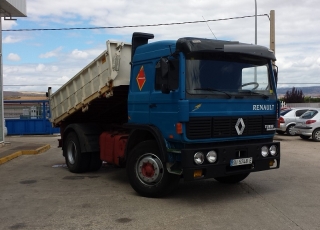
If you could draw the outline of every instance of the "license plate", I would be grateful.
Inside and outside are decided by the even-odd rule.
[[[230,160],[230,166],[234,166],[245,165],[252,164],[252,158],[250,157],[251,158],[246,158],[234,159]]]

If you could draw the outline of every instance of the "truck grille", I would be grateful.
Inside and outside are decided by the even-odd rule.
[[[187,137],[190,139],[199,139],[214,138],[235,137],[239,136],[235,127],[239,117],[191,117],[189,122],[186,125]],[[241,136],[257,135],[266,134],[273,134],[276,130],[269,130],[268,132],[264,125],[274,125],[275,129],[276,121],[276,115],[270,116],[254,116],[242,117],[245,127],[243,132]]]

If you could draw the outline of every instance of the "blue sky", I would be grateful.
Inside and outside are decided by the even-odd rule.
[[[254,17],[242,19],[204,23],[168,26],[115,29],[83,30],[43,31],[3,31],[2,35],[3,43],[3,67],[4,91],[32,91],[45,92],[50,85],[55,90],[71,78],[105,49],[106,40],[131,41],[131,36],[134,31],[146,32],[155,34],[155,40],[172,39],[187,36],[210,38],[216,37],[222,40],[235,40],[247,43],[254,43]],[[218,19],[254,15],[255,0],[229,0],[224,2],[213,0],[155,1],[139,0],[125,0],[109,1],[93,0],[63,1],[27,0],[27,17],[19,18],[15,21],[2,21],[2,30],[63,28],[138,25],[181,22]],[[299,83],[311,83],[317,86],[320,81],[320,35],[318,26],[320,22],[320,9],[317,1],[313,0],[306,1],[286,0],[280,2],[275,0],[265,1],[257,0],[258,14],[269,14],[271,10],[275,10],[276,18],[276,55],[279,68],[279,77],[280,87],[294,87],[306,86]],[[258,44],[269,47],[269,21],[267,16],[258,17]]]

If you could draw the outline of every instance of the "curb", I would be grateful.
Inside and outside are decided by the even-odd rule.
[[[5,163],[9,161],[22,155],[36,155],[45,152],[50,149],[51,146],[48,143],[47,145],[40,147],[35,150],[22,150],[11,154],[5,157],[1,158],[0,159],[0,165]]]

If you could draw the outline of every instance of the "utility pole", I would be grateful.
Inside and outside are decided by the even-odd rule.
[[[11,18],[14,17],[25,17],[27,16],[26,9],[26,0],[0,0],[0,144],[4,144],[4,113],[3,92],[3,65],[2,58],[3,60],[2,41],[2,28],[1,19],[3,16],[5,20],[15,20]]]
[[[276,11],[272,10],[270,12],[270,48],[275,54],[275,12]]]
[[[257,45],[257,1],[255,0],[255,45]],[[257,69],[255,66],[254,71],[254,82],[257,82]]]

